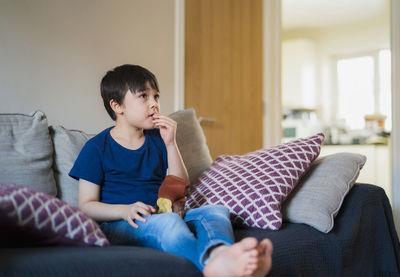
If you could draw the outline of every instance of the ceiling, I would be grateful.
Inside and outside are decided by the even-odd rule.
[[[283,29],[318,28],[344,24],[359,21],[366,20],[369,18],[378,16],[384,13],[388,8],[389,4],[389,0],[282,0],[282,25]]]

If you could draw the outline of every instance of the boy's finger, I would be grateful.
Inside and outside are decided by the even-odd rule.
[[[172,119],[166,116],[158,115],[153,117],[159,120],[162,120],[166,122],[168,122],[172,124],[173,124],[177,123]]]
[[[156,209],[152,206],[145,204],[145,208],[144,206],[145,210],[146,210],[150,213],[154,212],[155,210]]]
[[[166,124],[173,125],[175,124],[174,121],[173,121],[168,118],[161,118],[157,119],[158,121],[163,122]]]
[[[142,223],[146,222],[146,219],[144,218],[138,214],[136,214],[134,218],[139,221],[144,222]]]
[[[153,207],[149,205],[145,204],[141,202],[137,202],[137,211],[143,213],[141,214],[145,214],[142,212],[151,212]]]
[[[134,222],[131,218],[128,218],[127,220],[128,222],[133,228],[138,229],[139,226],[135,223]]]
[[[153,123],[160,126],[170,128],[172,129],[176,126],[172,123],[164,121],[154,120]]]
[[[143,208],[138,209],[138,212],[143,215],[147,217],[150,217],[151,215],[151,209],[150,209],[147,207]]]

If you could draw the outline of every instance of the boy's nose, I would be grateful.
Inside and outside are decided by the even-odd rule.
[[[154,107],[158,108],[159,107],[159,103],[155,100],[157,99],[151,98],[150,105],[152,109]]]

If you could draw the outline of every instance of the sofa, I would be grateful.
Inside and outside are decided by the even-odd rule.
[[[273,264],[269,276],[400,276],[399,240],[394,225],[390,203],[383,189],[376,185],[357,183],[357,177],[366,161],[365,156],[349,153],[340,153],[322,157],[317,156],[324,139],[319,135],[317,140],[319,145],[310,150],[314,155],[301,156],[298,151],[301,141],[260,150],[248,155],[219,157],[213,163],[203,133],[193,109],[185,109],[169,115],[178,123],[177,134],[177,143],[188,171],[192,188],[188,197],[189,205],[225,204],[231,209],[236,241],[249,236],[259,239],[269,238],[274,245]],[[196,267],[188,261],[175,255],[147,248],[110,244],[95,222],[77,208],[77,182],[67,175],[81,148],[91,136],[83,131],[67,129],[62,126],[49,126],[44,112],[36,111],[31,114],[0,114],[0,276],[203,276]],[[284,167],[296,158],[308,159],[308,162],[296,163],[300,169],[293,178],[261,178],[259,182],[275,182],[272,189],[275,193],[250,199],[244,205],[237,205],[241,200],[228,199],[220,184],[228,184],[232,187],[239,186],[239,182],[225,180],[223,174],[213,183],[210,177],[221,171],[221,166],[243,165],[235,168],[239,173],[246,170],[245,162],[253,162],[255,157],[260,158],[262,167],[269,172]],[[266,217],[255,210],[274,201],[267,213],[275,215]],[[286,157],[286,162],[271,168],[279,155]],[[208,186],[215,187],[210,198],[202,189]],[[232,194],[247,198],[247,190]],[[260,173],[259,168],[252,168],[252,172]],[[278,186],[276,182],[286,182],[284,186]],[[206,198],[199,201],[199,195]]]

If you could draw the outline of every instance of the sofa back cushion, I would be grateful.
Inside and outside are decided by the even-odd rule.
[[[57,194],[57,190],[52,168],[53,160],[53,148],[48,129],[47,119],[44,113],[40,111],[36,111],[29,115],[13,113],[6,113],[0,114],[0,183],[24,185],[54,196]]]
[[[311,166],[310,169],[282,206],[282,211],[284,220],[290,222],[307,224],[322,232],[327,233],[331,231],[334,226],[334,220],[339,211],[346,196],[356,182],[360,172],[366,161],[366,156],[354,153],[337,153],[318,158]]]
[[[78,206],[78,181],[70,177],[68,174],[82,148],[90,137],[91,136],[82,131],[76,130],[69,130],[61,126],[50,126],[49,128],[54,147],[54,163],[53,168],[58,190],[58,197],[72,206]]]
[[[196,185],[202,172],[211,165],[212,159],[207,145],[205,136],[193,108],[186,109],[178,111],[169,115],[171,118],[177,122],[176,141],[189,175],[189,178],[191,185]]]

